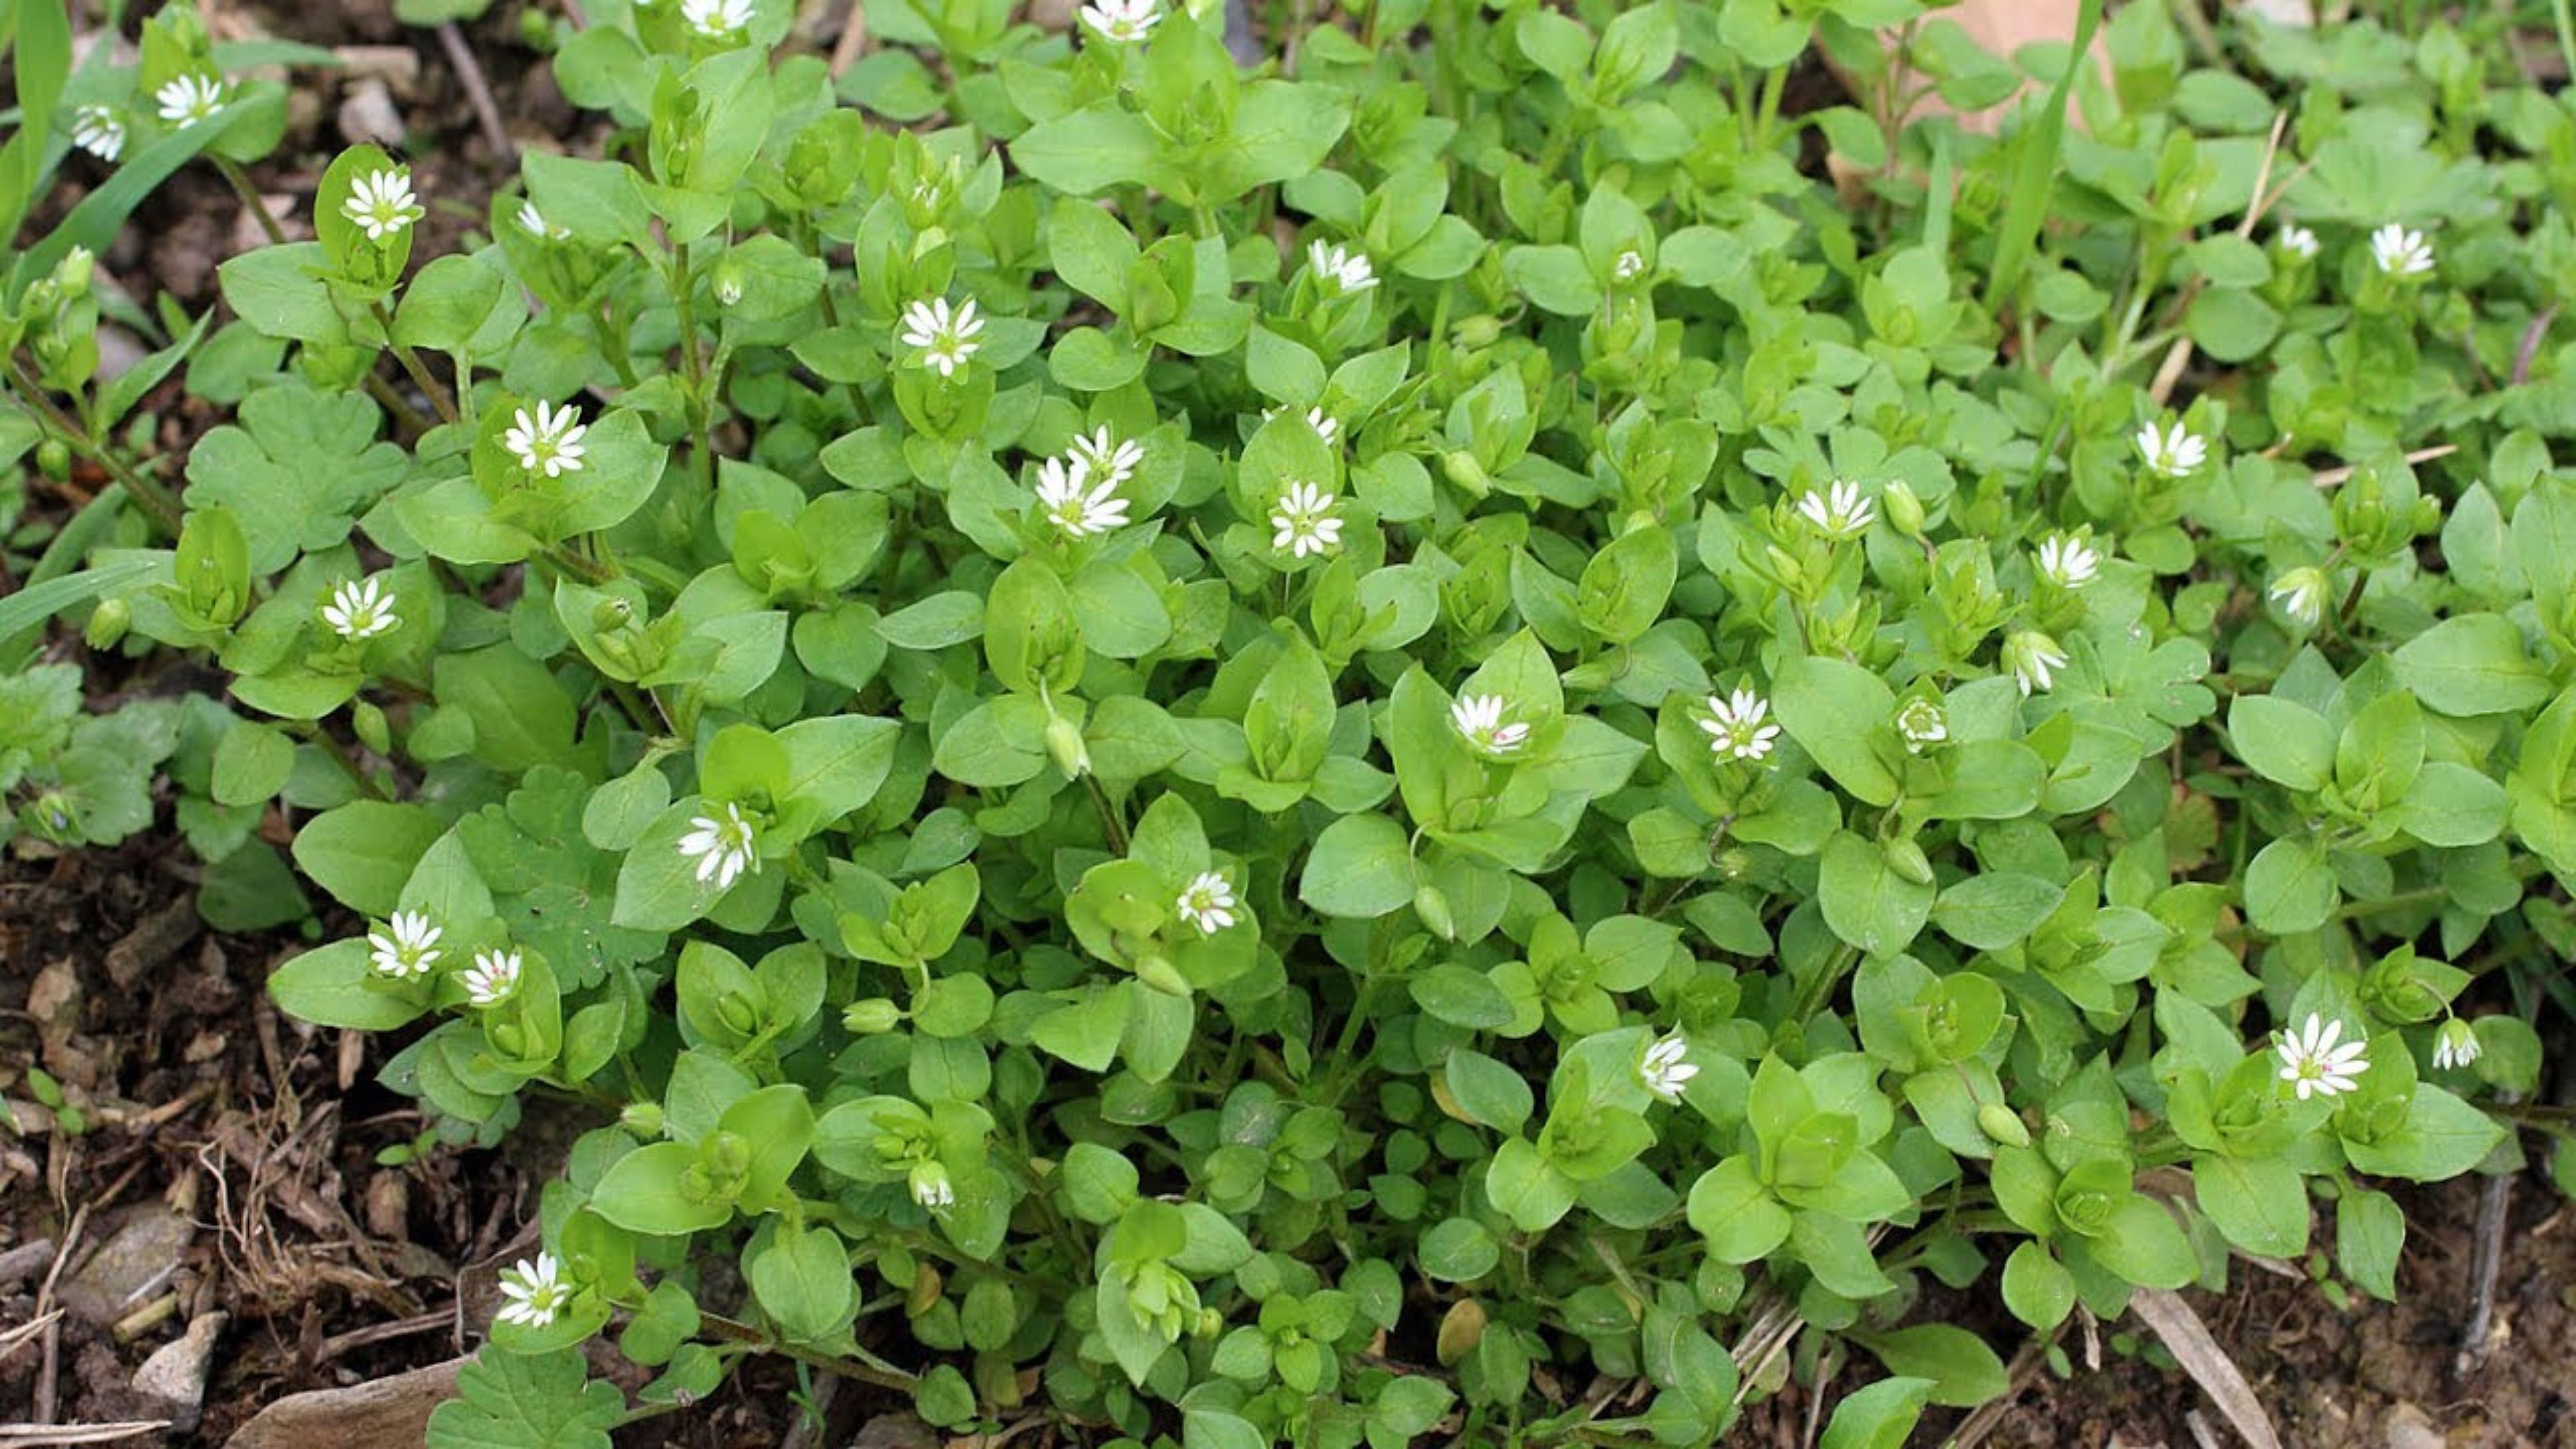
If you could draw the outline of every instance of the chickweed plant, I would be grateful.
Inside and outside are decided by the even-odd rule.
[[[13,437],[99,461],[122,486],[10,629],[84,607],[93,651],[187,654],[226,694],[85,715],[72,647],[1,682],[0,771],[27,848],[118,838],[152,821],[152,764],[228,910],[323,931],[268,987],[302,1021],[387,1034],[385,1075],[454,1144],[491,1145],[536,1113],[586,1126],[543,1196],[539,1242],[498,1277],[489,1342],[432,1445],[605,1445],[608,1427],[705,1396],[751,1353],[890,1386],[953,1432],[1050,1419],[1068,1442],[1119,1446],[1706,1445],[1755,1397],[1849,1360],[1826,1446],[1896,1445],[1924,1411],[2000,1394],[2014,1324],[2044,1346],[2145,1291],[2224,1283],[2234,1253],[2301,1265],[2329,1295],[2392,1295],[2407,1222],[2386,1184],[2516,1169],[2565,1119],[2524,1107],[2576,920],[2576,482],[2552,455],[2576,429],[2576,368],[2557,306],[2576,286],[2576,108],[2522,81],[2504,13],[2293,30],[2140,2],[2006,62],[1915,0],[1380,0],[1275,30],[1273,59],[1239,66],[1215,5],[1096,0],[1050,32],[999,0],[868,0],[873,50],[836,79],[779,0],[590,0],[548,36],[562,92],[612,128],[604,157],[535,153],[457,251],[414,254],[443,198],[372,146],[339,155],[290,241],[224,264],[225,321],[176,315],[152,367],[231,410],[181,461],[122,424],[140,389],[98,380],[87,254],[30,252],[10,301]],[[256,122],[184,9],[154,20],[139,73],[90,73],[51,113],[93,167]],[[575,1351],[596,1335],[658,1373],[632,1405]],[[1845,103],[1791,108],[1788,76],[1821,56]],[[292,865],[252,827],[290,821]]]

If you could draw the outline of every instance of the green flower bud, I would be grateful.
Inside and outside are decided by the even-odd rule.
[[[1475,498],[1484,498],[1490,492],[1490,478],[1480,461],[1470,452],[1463,450],[1453,450],[1442,453],[1441,463],[1444,476],[1452,483]]]
[[[658,1103],[643,1101],[628,1104],[620,1114],[620,1126],[631,1135],[646,1141],[656,1140],[662,1135],[665,1123],[664,1112]]]
[[[36,454],[38,466],[45,476],[58,483],[69,481],[72,464],[72,454],[68,444],[59,438],[48,437],[39,444]]]
[[[1454,324],[1454,335],[1457,345],[1464,348],[1479,349],[1492,346],[1502,336],[1502,325],[1499,319],[1491,315],[1480,314],[1465,318]]]
[[[1220,1311],[1212,1307],[1202,1307],[1198,1314],[1194,1328],[1195,1336],[1202,1338],[1213,1338],[1224,1330],[1224,1316]]]
[[[360,742],[370,750],[380,755],[389,755],[391,751],[389,724],[381,708],[365,700],[353,702],[351,713],[352,728]]]
[[[741,992],[726,992],[716,1002],[718,1018],[727,1029],[746,1037],[755,1034],[760,1030],[762,1013],[760,1005]]]
[[[110,650],[123,638],[130,624],[130,607],[123,598],[109,598],[101,601],[95,606],[84,629],[84,638],[89,647],[95,650]]]
[[[1454,941],[1457,935],[1453,916],[1445,894],[1434,884],[1426,880],[1419,884],[1414,894],[1413,905],[1418,918],[1424,926],[1445,941]]]
[[[879,997],[852,1001],[843,1010],[842,1019],[845,1030],[855,1035],[874,1035],[893,1030],[905,1016],[902,1008],[889,998]]]
[[[1150,988],[1168,995],[1186,998],[1191,994],[1191,987],[1169,960],[1158,953],[1149,953],[1139,957],[1135,968],[1138,979]]]
[[[69,249],[57,264],[52,279],[66,300],[76,300],[87,295],[90,289],[95,266],[95,257],[88,248],[76,245]]]
[[[1899,480],[1888,483],[1882,491],[1880,501],[1888,522],[1901,534],[1909,538],[1920,538],[1925,525],[1926,517],[1924,505],[1908,484]]]
[[[1977,1113],[1977,1122],[1980,1129],[1987,1137],[2001,1145],[2016,1147],[2027,1147],[2032,1139],[2020,1116],[2001,1104],[1989,1103],[1980,1107]]]
[[[1070,721],[1059,716],[1050,719],[1044,733],[1044,743],[1047,752],[1061,773],[1068,779],[1078,779],[1090,773],[1091,765],[1081,731]]]
[[[1883,842],[1883,853],[1889,868],[1902,877],[1918,885],[1932,885],[1935,879],[1930,863],[1920,845],[1909,837]]]

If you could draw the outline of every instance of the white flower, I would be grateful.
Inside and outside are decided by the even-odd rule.
[[[2283,1063],[2279,1080],[2292,1084],[2299,1101],[2318,1093],[2330,1097],[2356,1089],[2358,1075],[2367,1068],[2365,1044],[2359,1040],[2337,1046],[2343,1027],[2342,1021],[2324,1022],[2318,1014],[2311,1013],[2298,1033],[2284,1033],[2277,1049]]]
[[[1095,0],[1080,9],[1079,19],[1104,40],[1120,43],[1145,40],[1161,17],[1159,0]]]
[[[1613,277],[1622,282],[1633,280],[1645,271],[1645,262],[1639,250],[1629,249],[1621,252],[1613,264]]]
[[[1767,722],[1768,700],[1749,687],[1738,687],[1729,699],[1713,694],[1706,699],[1709,716],[1696,722],[1710,737],[1711,752],[1720,758],[1757,763],[1769,756],[1781,727]]]
[[[2135,444],[2149,470],[2167,478],[2179,479],[2188,476],[2202,466],[2207,456],[2207,441],[2188,431],[2180,421],[2161,431],[2151,422],[2143,426],[2135,438]]]
[[[945,297],[910,303],[902,317],[901,343],[923,350],[922,360],[937,370],[943,378],[951,377],[981,346],[973,340],[984,326],[976,314],[976,303],[970,297],[953,310]]]
[[[2371,256],[2381,272],[2393,277],[2416,277],[2432,271],[2435,266],[2435,255],[2429,242],[2421,233],[2397,223],[2389,223],[2373,231],[2370,240]]]
[[[539,400],[533,415],[525,408],[516,409],[511,426],[504,431],[503,444],[524,470],[532,474],[541,471],[550,479],[584,468],[586,425],[578,424],[578,412],[570,402],[557,408]]]
[[[532,201],[523,200],[516,214],[516,224],[527,234],[538,241],[558,241],[570,239],[570,229],[548,223]]]
[[[330,602],[320,607],[320,617],[339,636],[351,642],[361,642],[391,632],[400,626],[401,621],[393,606],[393,597],[382,589],[380,579],[372,576],[362,581],[344,582],[337,587]]]
[[[1337,244],[1329,244],[1319,239],[1310,242],[1308,255],[1311,270],[1321,279],[1329,283],[1335,294],[1352,294],[1373,288],[1377,283],[1370,261],[1364,254]]]
[[[507,1000],[516,992],[523,969],[521,953],[516,948],[505,951],[476,952],[472,966],[459,977],[470,1003],[479,1007],[491,1007]]]
[[[2318,238],[2310,229],[2293,223],[2282,225],[2275,234],[2275,243],[2283,251],[2302,260],[2315,259],[2320,249]]]
[[[170,126],[186,126],[206,119],[220,109],[226,98],[226,84],[220,77],[192,73],[175,78],[159,88],[155,95],[159,118]]]
[[[1116,479],[1089,488],[1089,467],[1081,460],[1048,459],[1041,463],[1036,493],[1049,521],[1070,538],[1078,539],[1126,525],[1128,502],[1115,496]]]
[[[523,1259],[513,1268],[502,1270],[498,1277],[499,1290],[506,1301],[496,1314],[496,1321],[541,1328],[551,1324],[573,1296],[573,1289],[561,1280],[561,1264],[552,1254],[541,1251],[533,1261]]]
[[[737,305],[744,295],[743,277],[739,271],[728,268],[718,272],[713,285],[714,295],[721,306],[730,307]]]
[[[681,16],[701,37],[712,40],[724,39],[745,31],[754,19],[754,0],[682,0]]]
[[[1204,934],[1211,935],[1235,925],[1237,901],[1228,878],[1219,871],[1201,872],[1180,895],[1175,904],[1175,912],[1185,922],[1195,926]]]
[[[370,172],[358,178],[342,205],[343,216],[363,230],[370,241],[381,241],[401,234],[426,213],[417,203],[405,168],[388,168]]]
[[[1118,440],[1105,425],[1089,436],[1077,435],[1068,450],[1068,457],[1086,467],[1092,474],[1105,476],[1112,485],[1121,485],[1130,479],[1141,466],[1144,456],[1142,445],[1132,440]]]
[[[2043,576],[2060,588],[2071,590],[2079,589],[2097,577],[2099,559],[2097,553],[2081,538],[2064,534],[2052,534],[2042,540],[2038,550],[2038,567]]]
[[[943,1166],[935,1160],[915,1162],[908,1172],[910,1190],[916,1202],[933,1213],[941,1213],[954,1206],[956,1199],[952,1181]]]
[[[1909,754],[1919,754],[1927,747],[1948,741],[1945,711],[1939,703],[1929,698],[1919,696],[1907,701],[1898,711],[1895,718],[1896,726]]]
[[[1866,532],[1875,520],[1874,507],[1862,494],[1858,485],[1837,479],[1828,490],[1810,491],[1799,500],[1798,511],[1814,528],[1835,542],[1849,541]]]
[[[2321,621],[2328,582],[2322,571],[2313,567],[2299,567],[2282,574],[2269,589],[2269,597],[2291,619],[2303,627],[2313,628]]]
[[[2019,631],[2008,637],[2003,649],[2003,661],[2017,681],[2022,695],[2026,697],[2036,690],[2046,690],[2052,685],[2056,671],[2063,668],[2068,661],[2062,650],[2050,636],[2034,631]]]
[[[127,135],[125,123],[117,109],[103,104],[89,104],[78,107],[74,113],[72,133],[76,144],[102,161],[113,164],[120,159]]]
[[[1274,529],[1273,548],[1289,550],[1296,558],[1325,553],[1338,546],[1342,521],[1332,513],[1336,496],[1308,482],[1292,483],[1274,507],[1270,520]]]
[[[2478,1059],[2483,1050],[2470,1022],[2454,1018],[2444,1022],[2437,1034],[2432,1059],[2435,1068],[2446,1070],[2466,1068]]]
[[[699,882],[717,881],[720,890],[730,889],[745,872],[758,873],[756,827],[737,804],[727,803],[721,816],[699,816],[691,819],[692,831],[677,843],[682,858],[699,860],[696,877]]]
[[[1485,755],[1498,756],[1510,754],[1527,742],[1531,726],[1520,722],[1505,724],[1506,702],[1501,695],[1464,695],[1453,703],[1451,715],[1455,727],[1472,748]]]
[[[1306,420],[1326,444],[1333,444],[1338,436],[1339,424],[1318,405],[1307,410]],[[1265,409],[1262,415],[1265,421],[1275,418],[1282,412],[1278,406]]]
[[[1688,1046],[1680,1032],[1676,1031],[1657,1040],[1649,1046],[1638,1068],[1640,1082],[1651,1096],[1669,1105],[1679,1103],[1686,1084],[1699,1073],[1700,1068],[1686,1060]]]
[[[389,919],[386,932],[368,934],[367,941],[371,949],[371,963],[376,972],[395,979],[406,979],[426,974],[442,953],[435,948],[443,933],[424,913],[397,910]]]

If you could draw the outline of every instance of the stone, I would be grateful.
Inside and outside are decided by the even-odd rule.
[[[156,1350],[133,1376],[134,1392],[154,1401],[156,1409],[181,1434],[193,1430],[199,1418],[216,1346],[228,1322],[228,1314],[219,1311],[204,1313],[190,1323],[182,1337]]]
[[[135,1208],[62,1282],[58,1296],[69,1315],[101,1328],[112,1326],[164,1287],[183,1262],[196,1232],[190,1219],[164,1203],[155,1202]]]
[[[2431,1421],[2426,1412],[2413,1403],[2400,1401],[2388,1414],[2383,1431],[2385,1449],[2447,1449],[2447,1438]]]
[[[455,1394],[458,1375],[471,1357],[460,1357],[440,1364],[346,1388],[298,1393],[270,1404],[226,1440],[226,1449],[355,1449],[360,1446],[424,1444],[429,1418],[438,1405]]]

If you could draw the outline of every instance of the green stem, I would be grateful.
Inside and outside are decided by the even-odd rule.
[[[452,424],[460,420],[456,405],[445,389],[437,382],[415,351],[392,337],[393,325],[391,315],[380,300],[371,304],[371,309],[386,337],[387,346],[416,387],[428,400],[442,421]]]
[[[174,494],[105,448],[57,406],[41,384],[13,354],[8,363],[10,378],[17,384],[12,398],[41,425],[48,427],[70,447],[97,462],[160,522],[167,534],[175,539],[180,530],[183,510]]]
[[[288,240],[278,220],[266,207],[246,173],[239,164],[222,155],[211,155],[210,159],[244,206],[249,210],[272,245],[285,245]]]

